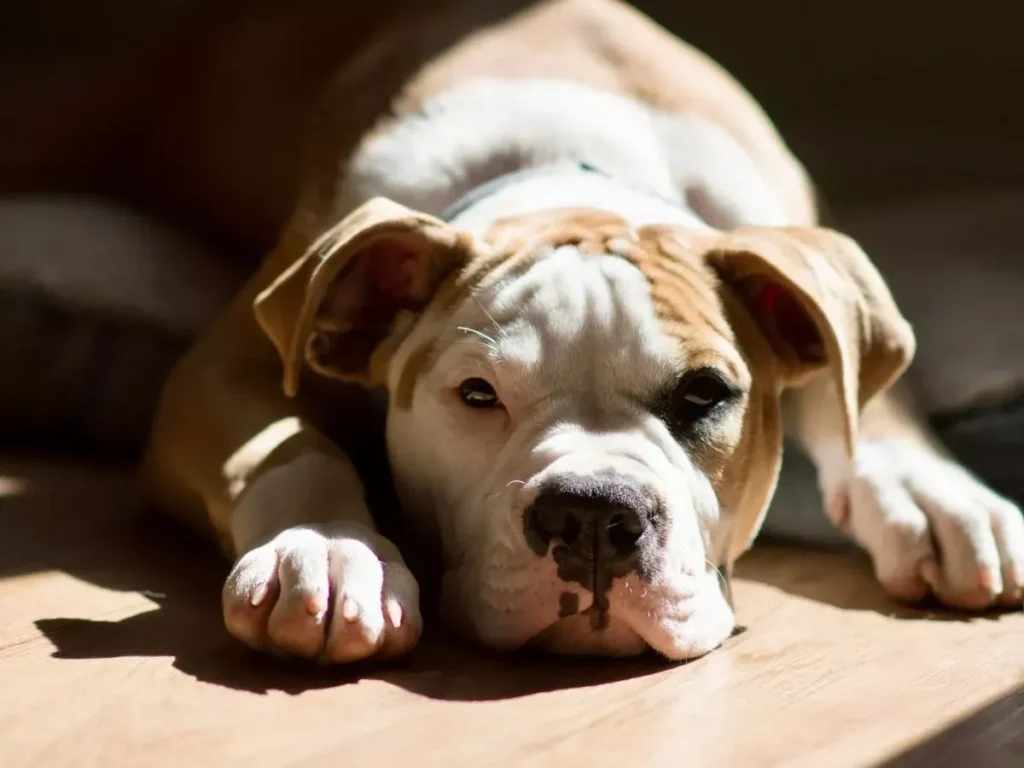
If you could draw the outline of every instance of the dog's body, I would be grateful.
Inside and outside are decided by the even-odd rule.
[[[735,620],[716,566],[728,567],[753,539],[772,493],[781,456],[782,392],[787,389],[794,432],[816,464],[830,517],[869,550],[885,588],[909,600],[933,591],[948,604],[969,608],[1020,601],[1024,578],[1024,525],[1019,512],[949,460],[889,388],[910,361],[914,340],[875,269],[851,241],[819,228],[807,176],[753,100],[714,64],[627,8],[609,0],[558,0],[479,32],[429,64],[408,82],[390,115],[369,126],[347,123],[339,85],[329,92],[298,204],[277,248],[254,279],[175,370],[163,399],[147,467],[167,506],[211,526],[238,561],[224,589],[228,629],[250,645],[338,662],[405,652],[420,635],[418,587],[396,547],[377,532],[353,464],[324,425],[359,419],[348,382],[387,388],[387,444],[402,507],[418,546],[437,548],[443,559],[442,610],[450,622],[495,648],[532,644],[558,652],[628,654],[650,647],[673,659],[709,652],[731,633]]]

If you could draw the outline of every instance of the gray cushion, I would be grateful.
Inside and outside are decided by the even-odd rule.
[[[143,442],[164,376],[197,332],[235,291],[244,275],[195,241],[149,219],[91,198],[8,198],[0,202],[0,433],[6,437],[57,438],[64,443],[80,440],[90,444],[136,448]]]

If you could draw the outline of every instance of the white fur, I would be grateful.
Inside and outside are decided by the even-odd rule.
[[[681,206],[625,186],[618,180],[594,172],[583,172],[571,166],[559,166],[542,175],[533,176],[502,188],[457,217],[452,224],[478,236],[488,229],[492,222],[503,217],[559,208],[588,208],[614,212],[635,227],[651,224],[671,223],[690,228],[709,229],[708,225],[692,211]]]
[[[698,226],[702,216],[689,209],[689,197],[709,201],[700,212],[712,226],[727,227],[742,223],[785,224],[784,207],[741,146],[719,127],[696,116],[662,114],[634,100],[576,83],[554,79],[509,79],[474,79],[425,103],[420,112],[404,116],[382,133],[373,136],[356,150],[338,198],[345,209],[378,194],[436,216],[468,191],[489,180],[517,169],[588,162],[615,180],[601,183],[588,174],[586,184],[577,184],[569,173],[554,185],[541,185],[546,206],[589,205],[620,211],[639,223],[673,221]],[[517,202],[505,211],[524,209]]]
[[[585,256],[567,245],[515,278],[480,292],[451,316],[425,321],[403,345],[391,373],[397,380],[408,355],[427,339],[440,336],[445,346],[434,368],[418,382],[411,409],[391,408],[388,423],[388,442],[404,509],[423,527],[438,530],[446,557],[445,608],[450,618],[484,642],[499,648],[515,648],[538,638],[544,647],[573,652],[633,653],[649,645],[670,658],[689,658],[715,648],[732,630],[733,618],[709,560],[720,512],[710,484],[658,418],[637,404],[669,384],[685,362],[659,327],[644,274],[621,258]],[[582,612],[594,599],[587,590],[560,581],[552,558],[538,556],[529,549],[523,533],[524,511],[546,480],[564,474],[583,476],[611,468],[667,500],[664,566],[651,583],[643,583],[634,575],[617,581],[612,589],[611,626],[606,632],[593,632],[584,618],[558,619],[559,595],[568,591],[577,594]],[[506,410],[479,412],[465,407],[453,394],[463,378],[483,376],[497,389]],[[491,343],[461,329],[473,329],[491,338]]]

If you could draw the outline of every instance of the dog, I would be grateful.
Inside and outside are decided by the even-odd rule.
[[[368,403],[354,388],[385,394],[387,452],[408,540],[440,557],[440,614],[447,623],[489,648],[622,657],[652,650],[671,660],[693,659],[720,646],[736,627],[727,574],[758,532],[779,475],[784,429],[798,441],[816,466],[826,514],[869,553],[883,588],[901,601],[935,597],[958,609],[1021,604],[1024,591],[1024,521],[1018,508],[981,484],[944,452],[898,387],[915,350],[914,336],[877,269],[853,240],[821,226],[811,182],[757,103],[718,65],[617,0],[554,0],[477,31],[435,58],[410,78],[390,111],[371,124],[352,124],[330,87],[294,213],[257,274],[176,366],[165,387],[145,464],[161,504],[184,519],[206,527],[235,561],[223,589],[224,620],[230,633],[251,647],[333,664],[394,657],[411,651],[422,634],[420,587],[398,546],[379,532],[358,471],[360,444],[350,438]]]

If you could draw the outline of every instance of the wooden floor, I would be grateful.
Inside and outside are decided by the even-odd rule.
[[[701,766],[1024,765],[1024,612],[969,619],[901,609],[883,600],[860,556],[762,547],[744,560],[737,589],[738,613],[747,630],[704,659],[676,667],[653,660],[590,663],[491,655],[434,633],[411,659],[397,666],[329,671],[305,669],[249,654],[229,640],[219,622],[218,595],[226,564],[174,529],[155,524],[138,508],[123,470],[9,461],[0,466],[0,766],[14,766],[229,765],[447,766],[530,765]]]

